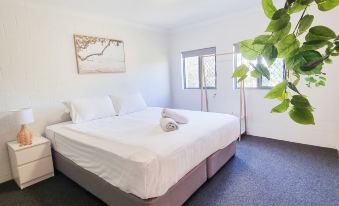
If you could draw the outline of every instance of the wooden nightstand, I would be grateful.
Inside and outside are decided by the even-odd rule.
[[[42,137],[33,137],[33,141],[31,145],[21,146],[15,141],[7,143],[9,152],[10,161],[11,163],[12,175],[18,186],[22,189],[38,182],[46,179],[50,177],[54,176],[53,162],[52,161],[50,140]]]

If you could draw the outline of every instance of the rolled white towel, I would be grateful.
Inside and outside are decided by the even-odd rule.
[[[170,109],[166,108],[165,107],[162,111],[162,117],[165,118],[170,118],[174,120],[176,122],[180,124],[186,124],[188,123],[188,119],[187,117],[176,112]]]
[[[161,118],[160,121],[160,125],[162,129],[166,132],[168,132],[176,130],[179,128],[178,125],[173,119],[169,118]]]

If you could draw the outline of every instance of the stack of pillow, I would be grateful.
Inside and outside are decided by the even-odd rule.
[[[138,93],[130,95],[124,96],[110,96],[87,98],[77,99],[66,103],[67,111],[70,115],[73,123],[80,123],[88,121],[120,115],[128,114],[134,112],[145,110],[147,106],[142,96]]]
[[[70,113],[70,115],[73,123],[77,124],[93,120],[105,118],[115,116],[119,116],[127,114],[144,110],[148,107],[140,93],[135,94],[125,96],[108,96],[88,98],[78,99],[66,103],[67,111],[65,112]],[[184,116],[172,110],[165,108],[161,114],[160,125],[162,129],[166,132],[173,131],[178,129],[178,124],[184,124],[188,123],[188,119]]]

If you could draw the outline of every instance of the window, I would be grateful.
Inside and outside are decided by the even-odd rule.
[[[244,82],[245,87],[248,88],[271,88],[278,84],[279,83],[284,80],[284,77],[285,63],[284,59],[279,58],[269,67],[268,68],[270,72],[270,80],[262,76],[257,79],[249,75]],[[256,60],[248,60],[243,57],[242,56],[239,52],[238,45],[235,45],[234,48],[235,55],[234,56],[234,69],[242,64],[245,64],[251,70],[249,71],[253,71],[254,69],[251,65],[251,64],[256,65],[257,63],[261,63],[265,65],[266,66],[268,66],[264,59],[265,58],[260,57]],[[239,83],[236,78],[235,83],[235,88],[239,88],[240,87],[240,83]]]
[[[213,48],[208,48],[190,51],[182,52],[183,72],[183,84],[185,89],[200,89],[206,82],[206,88],[211,89],[216,89],[216,57],[215,59],[216,47],[211,47]],[[205,72],[205,80],[203,79],[201,74],[203,67]]]

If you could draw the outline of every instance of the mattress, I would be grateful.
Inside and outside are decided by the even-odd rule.
[[[169,188],[175,184],[187,173],[210,155],[232,143],[239,136],[239,121],[237,117],[231,115],[216,113],[211,113],[183,110],[176,110],[177,112],[187,116],[189,120],[189,124],[179,125],[179,130],[171,132],[165,132],[160,128],[159,123],[162,108],[150,107],[146,110],[125,115],[106,118],[78,124],[68,122],[52,125],[46,128],[46,136],[50,139],[55,150],[78,165],[102,178],[114,186],[125,192],[133,194],[143,199],[158,197],[166,193]]]

